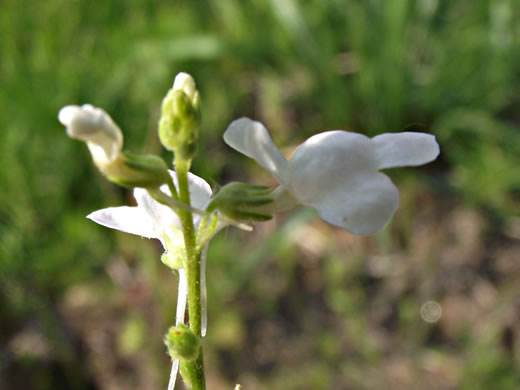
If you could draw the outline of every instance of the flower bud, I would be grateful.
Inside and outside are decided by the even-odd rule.
[[[161,117],[159,123],[159,138],[164,147],[175,153],[177,159],[188,161],[192,160],[196,153],[196,145],[200,122],[200,98],[199,93],[196,89],[194,80],[191,76],[185,73],[179,73],[176,77],[172,88],[168,92],[162,103],[161,112]]]
[[[272,213],[269,206],[274,200],[271,193],[271,188],[266,186],[249,185],[244,183],[232,182],[223,187],[210,202],[205,211],[211,212],[216,210],[220,211],[223,215],[238,221],[247,221],[251,222],[268,220],[272,218]]]
[[[194,80],[192,76],[184,72],[180,72],[176,77],[174,81],[173,90],[181,90],[192,100],[197,92]]]
[[[201,339],[197,336],[184,324],[178,324],[178,325],[169,329],[164,339],[165,344],[172,359],[186,360],[190,361],[196,359],[199,355],[201,344]]]

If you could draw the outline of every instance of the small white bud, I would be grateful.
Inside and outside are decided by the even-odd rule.
[[[175,78],[173,86],[173,90],[182,90],[192,101],[196,91],[196,87],[195,82],[192,76],[184,72],[180,72]]]

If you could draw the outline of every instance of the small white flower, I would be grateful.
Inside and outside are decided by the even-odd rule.
[[[151,197],[145,189],[135,188],[133,193],[137,203],[136,207],[123,206],[106,208],[91,213],[86,217],[97,223],[110,228],[137,235],[149,238],[159,239],[165,247],[163,240],[164,235],[170,235],[172,230],[177,230],[181,228],[180,220],[176,213],[170,208],[158,202]],[[192,207],[197,209],[204,210],[208,203],[212,193],[209,184],[203,179],[188,172],[190,198]],[[159,189],[170,196],[170,192],[167,185],[164,185]],[[177,186],[177,178],[175,172],[169,171],[175,185]],[[197,225],[200,219],[200,215],[193,215],[194,225]],[[172,241],[176,241],[176,237],[171,237]]]
[[[106,165],[113,161],[120,154],[123,144],[123,136],[120,129],[106,112],[100,108],[95,107],[89,104],[86,104],[81,106],[71,105],[63,107],[59,112],[58,117],[59,121],[65,126],[69,137],[85,141],[97,165]]]
[[[181,225],[179,218],[170,208],[159,203],[152,198],[145,189],[134,188],[134,196],[137,202],[137,207],[124,206],[107,208],[95,211],[87,216],[91,220],[106,227],[141,236],[160,240],[166,250],[165,236],[169,237],[171,242],[178,242]],[[198,176],[188,173],[189,189],[192,208],[205,210],[211,196],[211,189],[207,182]],[[207,299],[205,274],[207,246],[202,250],[201,259],[201,336],[205,335],[207,327]],[[187,284],[185,270],[179,268],[179,275],[178,298],[176,312],[176,325],[184,322],[187,297]],[[179,360],[173,360],[168,389],[173,390],[179,366]],[[194,226],[197,227],[200,221],[200,215],[193,215]],[[178,187],[177,178],[175,172],[169,171],[174,183]],[[169,195],[171,194],[167,186],[163,185],[160,190]]]
[[[232,122],[224,134],[224,139],[227,144],[238,151],[255,160],[281,184],[280,197],[285,209],[301,204],[315,208],[323,220],[356,234],[369,234],[379,231],[392,217],[398,206],[398,191],[390,179],[378,170],[394,167],[422,165],[434,160],[439,155],[439,147],[433,135],[411,132],[381,134],[373,138],[369,138],[361,134],[338,130],[321,133],[311,137],[298,147],[289,162],[282,156],[274,144],[266,128],[259,122],[244,117]]]

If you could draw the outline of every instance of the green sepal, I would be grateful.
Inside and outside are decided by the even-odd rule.
[[[272,219],[272,215],[267,214],[251,213],[238,211],[234,211],[226,214],[224,214],[228,217],[233,219],[237,221],[260,222],[268,221],[268,220]]]
[[[244,183],[232,182],[222,188],[208,204],[206,211],[211,212],[216,210],[220,211],[223,215],[238,221],[265,221],[272,218],[272,214],[269,209],[269,204],[273,203],[274,199],[272,196],[270,187],[254,185],[249,185]]]
[[[156,188],[168,182],[170,178],[167,165],[160,157],[153,155],[140,155],[129,152],[122,152],[114,161],[107,165],[103,166],[102,173],[111,181],[119,185],[127,187]]]
[[[201,338],[196,335],[184,324],[178,324],[178,325],[169,329],[164,339],[165,344],[172,359],[191,361],[197,358],[200,352],[201,344]]]
[[[162,263],[171,269],[176,270],[181,269],[183,265],[181,258],[176,254],[169,252],[165,251],[161,256],[160,259]]]
[[[182,268],[186,261],[186,253],[184,245],[184,240],[181,231],[177,229],[170,231],[170,234],[163,234],[163,241],[167,250],[161,255],[161,261],[167,266],[172,269],[178,270],[178,269]]]

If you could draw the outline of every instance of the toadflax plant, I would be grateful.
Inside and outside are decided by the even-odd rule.
[[[88,218],[106,227],[141,236],[160,240],[165,251],[161,257],[162,263],[178,274],[178,291],[175,322],[164,338],[172,363],[168,390],[173,390],[179,370],[187,389],[206,389],[205,382],[202,339],[207,332],[206,258],[209,242],[219,230],[230,225],[251,231],[250,224],[271,219],[274,213],[289,210],[299,205],[314,207],[324,221],[356,234],[370,234],[379,231],[391,218],[398,206],[398,192],[392,181],[379,170],[393,167],[422,165],[436,159],[440,148],[432,135],[420,133],[387,133],[372,138],[346,131],[329,131],[312,136],[297,148],[291,160],[287,161],[276,148],[266,128],[259,122],[244,118],[233,121],[224,134],[224,141],[231,147],[255,160],[281,184],[275,188],[235,182],[224,186],[215,195],[205,180],[189,172],[192,160],[196,156],[200,119],[200,97],[192,77],[185,73],[179,73],[162,103],[158,131],[161,144],[174,154],[172,171],[160,157],[153,155],[138,155],[124,150],[122,131],[104,110],[88,105],[63,107],[57,116],[70,137],[86,142],[94,162],[103,175],[116,184],[132,188],[137,207],[120,206],[102,209],[89,214]]]

